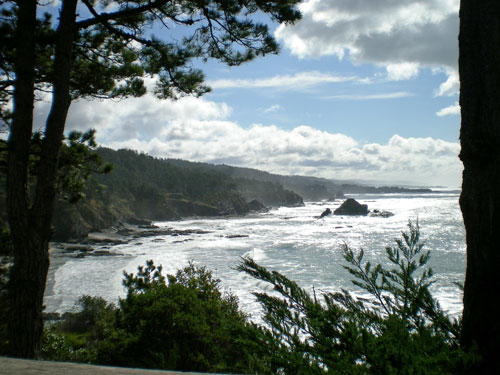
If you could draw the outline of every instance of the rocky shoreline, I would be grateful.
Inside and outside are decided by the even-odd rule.
[[[193,234],[206,234],[212,232],[196,229],[192,229],[178,230],[166,227],[160,227],[152,224],[152,222],[141,220],[140,223],[134,219],[133,223],[129,223],[119,222],[109,228],[94,232],[90,232],[85,239],[62,242],[52,241],[49,246],[50,264],[47,280],[45,295],[52,295],[55,284],[55,272],[61,267],[70,259],[89,257],[126,257],[130,255],[112,249],[116,246],[130,243],[133,240],[140,240],[134,245],[141,245],[140,238],[158,237],[158,241],[164,241],[163,236],[171,236],[180,238],[179,242],[190,240],[183,238]],[[60,314],[55,312],[44,313],[46,320],[54,321],[61,318]],[[240,235],[234,235],[235,238]]]
[[[165,236],[186,236],[194,234],[205,234],[210,232],[197,229],[178,230],[166,227],[159,227],[149,222],[146,224],[135,224],[119,222],[113,227],[96,232],[90,232],[85,239],[65,242],[50,242],[50,253],[51,257],[66,257],[81,258],[87,256],[124,256],[112,250],[113,245],[127,244],[132,240],[136,240],[141,238]]]
[[[283,206],[292,207],[300,207],[304,205],[302,198],[295,194],[290,201],[276,202],[266,202],[267,206],[259,200],[253,199],[248,201],[233,191],[230,195],[213,198],[215,202],[206,203],[171,199],[166,202],[152,200],[142,204],[135,203],[132,207],[119,206],[113,207],[94,204],[90,201],[81,202],[74,205],[58,205],[58,214],[54,218],[52,223],[54,228],[53,239],[60,242],[85,241],[90,233],[105,231],[118,225],[127,229],[126,224],[141,226],[145,229],[155,229],[147,227],[154,221],[174,221],[186,219],[191,217],[218,218],[240,217],[263,212],[268,212],[270,208]]]

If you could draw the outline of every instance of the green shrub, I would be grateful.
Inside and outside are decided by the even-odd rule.
[[[260,331],[256,326],[247,323],[245,315],[239,310],[237,297],[229,293],[221,293],[219,280],[203,267],[198,268],[191,264],[173,276],[169,275],[165,278],[162,274],[162,269],[149,261],[145,267],[139,267],[137,275],[125,274],[124,284],[127,289],[126,299],[121,299],[112,332],[98,345],[97,356],[98,363],[147,368],[173,369],[185,371],[232,372],[246,372],[261,365],[259,357],[254,351],[261,347],[255,343]]]
[[[386,248],[386,254],[391,266],[387,268],[364,261],[363,249],[357,255],[347,246],[343,247],[346,269],[356,278],[353,282],[371,295],[370,299],[356,298],[344,290],[339,293],[325,293],[321,299],[309,293],[278,272],[272,272],[260,266],[251,259],[245,258],[238,269],[260,280],[270,283],[274,288],[275,294],[254,293],[264,309],[269,363],[272,372],[282,374],[408,374],[437,375],[462,373],[478,359],[475,353],[465,353],[459,346],[460,321],[451,319],[445,315],[429,291],[433,278],[432,270],[426,266],[431,254],[423,249],[418,224],[409,223],[409,231],[402,233],[402,238],[396,241],[396,246]]]
[[[101,297],[94,297],[85,295],[79,298],[78,303],[81,309],[79,312],[73,313],[64,313],[62,321],[54,325],[54,329],[59,332],[64,333],[86,334],[88,336],[92,339],[97,340],[102,339],[105,331],[113,321],[116,309],[115,305],[109,303]]]
[[[62,334],[50,329],[44,329],[42,337],[41,349],[39,355],[40,359],[47,360],[81,362],[91,363],[95,361],[95,352],[87,347],[83,347],[75,348],[74,343],[69,340],[66,335]]]
[[[102,340],[108,333],[113,323],[116,307],[112,304],[107,303],[102,297],[81,296],[78,302],[81,309],[79,312],[63,314],[62,320],[51,325],[45,329],[42,341],[40,357],[46,360],[65,361],[88,362],[95,362],[96,358],[96,344]]]

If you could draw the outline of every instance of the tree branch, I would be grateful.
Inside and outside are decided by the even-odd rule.
[[[144,12],[153,10],[159,8],[167,3],[168,0],[156,0],[144,5],[132,8],[128,8],[114,12],[110,13],[97,13],[88,1],[82,1],[87,7],[94,17],[77,22],[76,23],[76,29],[84,29],[94,25],[112,20],[116,20],[121,18],[139,15]]]

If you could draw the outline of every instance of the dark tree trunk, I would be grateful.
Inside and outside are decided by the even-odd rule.
[[[459,67],[461,88],[460,97],[462,120],[460,136],[461,144],[461,152],[460,157],[464,165],[462,192],[460,200],[466,231],[467,253],[467,266],[464,295],[462,342],[468,348],[476,343],[484,359],[483,366],[479,373],[490,374],[500,374],[500,358],[498,351],[500,336],[500,310],[498,300],[500,293],[500,134],[500,0],[462,0],[460,10]]]
[[[24,357],[32,357],[34,349],[30,343],[39,340],[42,328],[40,292],[36,286],[45,280],[40,279],[39,269],[46,267],[44,262],[40,258],[40,253],[31,251],[32,246],[28,240],[29,236],[25,231],[30,230],[31,225],[29,216],[30,200],[28,188],[28,165],[33,118],[35,42],[36,0],[19,2],[19,8],[16,45],[25,47],[16,49],[16,57],[15,68],[16,78],[14,96],[13,120],[8,145],[7,206],[9,221],[12,237],[12,241],[15,247],[14,258],[14,266],[10,276],[9,292],[11,317],[8,326],[9,340],[12,354]]]
[[[72,48],[77,0],[64,0],[57,32],[52,104],[47,121],[42,148],[42,155],[37,172],[34,200],[30,199],[28,187],[28,161],[33,119],[34,33],[36,10],[36,1],[19,1],[20,7],[18,31],[16,78],[14,100],[14,119],[9,139],[8,162],[8,218],[14,250],[14,264],[10,277],[9,287],[11,311],[8,329],[11,354],[18,357],[35,358],[39,349],[43,325],[42,315],[43,299],[49,263],[48,247],[51,234],[51,221],[55,196],[55,183],[58,159],[67,114],[71,100],[69,92],[69,85],[72,60]]]

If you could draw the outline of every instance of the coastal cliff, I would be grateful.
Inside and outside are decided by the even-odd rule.
[[[253,211],[258,211],[268,207],[291,206],[303,206],[303,198],[296,193],[286,189],[280,184],[232,177],[224,173],[193,163],[188,167],[175,166],[167,160],[156,158],[129,150],[113,150],[100,147],[97,151],[104,161],[113,163],[114,169],[110,174],[94,174],[84,190],[84,198],[75,204],[68,204],[62,200],[57,202],[53,222],[54,231],[53,240],[60,241],[84,238],[90,231],[98,231],[109,227],[118,221],[144,223],[151,221],[164,221],[196,216],[208,217],[245,215]]]

